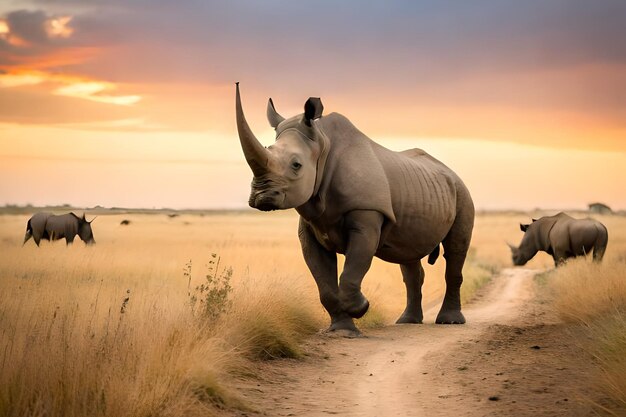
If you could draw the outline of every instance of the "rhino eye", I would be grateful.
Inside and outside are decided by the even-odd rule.
[[[292,169],[296,171],[300,169],[302,166],[302,164],[296,161],[291,164]]]

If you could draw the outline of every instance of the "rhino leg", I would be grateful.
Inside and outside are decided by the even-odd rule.
[[[412,323],[421,324],[423,320],[422,301],[422,293],[421,289],[424,281],[424,271],[421,262],[410,264],[404,264],[400,266],[407,292],[407,305],[403,313],[396,322],[397,324],[406,323]]]
[[[446,290],[442,306],[437,316],[436,321],[437,324],[465,324],[465,318],[461,312],[460,289],[463,279],[462,270],[469,247],[473,225],[473,220],[474,212],[472,206],[472,210],[467,210],[457,214],[457,218],[442,244],[444,248],[444,257],[446,260],[446,269],[445,274],[446,286]]]
[[[30,231],[26,231],[23,243],[23,247],[24,245],[32,236],[31,232]]]
[[[593,262],[601,262],[604,256],[607,247],[608,241],[608,233],[606,229],[603,225],[597,226],[599,232],[595,242],[593,246]]]
[[[347,239],[344,269],[340,276],[339,289],[339,298],[343,310],[347,312],[352,318],[360,318],[366,313],[370,304],[361,291],[361,284],[364,277],[370,267],[378,246],[384,217],[381,213],[369,210],[355,210],[345,215],[345,235]]]
[[[347,336],[355,336],[360,334],[354,323],[352,318],[344,311],[341,308],[338,296],[339,289],[337,279],[337,260],[336,253],[325,249],[317,240],[307,224],[303,219],[300,219],[299,230],[299,237],[305,261],[317,284],[321,303],[329,314],[331,321],[328,331],[347,331]]]
[[[568,249],[561,246],[557,246],[552,248],[553,252],[552,256],[554,261],[555,267],[559,267],[564,265],[566,261],[569,257],[573,256],[573,253],[570,253]]]

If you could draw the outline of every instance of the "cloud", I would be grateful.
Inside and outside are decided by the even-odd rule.
[[[127,106],[135,104],[141,100],[141,96],[137,95],[114,95],[104,93],[116,89],[115,84],[99,81],[79,81],[66,84],[53,90],[54,94],[91,100],[97,102],[104,103]]]
[[[69,47],[74,30],[71,25],[72,15],[51,15],[41,10],[17,10],[7,13],[4,17],[0,16],[0,67],[5,70],[35,58],[40,61],[51,55],[55,55]]]
[[[0,61],[0,88],[9,89],[31,88],[35,87],[41,92],[53,95],[71,97],[109,105],[130,106],[139,102],[142,97],[135,94],[130,95],[116,94],[118,87],[116,83],[70,72],[68,68],[98,55],[92,46],[82,46],[72,38],[76,31],[71,25],[74,17],[66,14],[50,14],[42,10],[18,10],[7,13],[0,21],[0,52],[4,52]],[[37,109],[37,104],[32,106],[33,111],[48,111],[49,109]],[[11,112],[3,114],[2,120],[10,119]]]
[[[82,129],[89,123],[93,123],[105,125],[112,121],[130,118],[140,120],[142,116],[140,109],[135,106],[123,106],[107,105],[90,100],[84,100],[68,96],[52,95],[46,89],[25,87],[17,89],[0,88],[0,123],[8,123],[24,125],[68,125],[72,129],[75,124],[77,129]],[[133,129],[141,129],[142,125],[136,125]]]
[[[17,10],[7,14],[4,18],[0,19],[0,40],[13,47],[20,48],[29,48],[47,45],[57,39],[67,39],[75,32],[71,26],[72,16],[68,15],[49,15],[45,12],[41,10],[32,11],[28,10]]]
[[[9,29],[9,39],[13,38],[17,38],[26,45],[46,43],[49,39],[46,29],[46,21],[49,19],[45,12],[41,11],[18,10],[8,13],[5,19]]]
[[[254,96],[274,96],[286,103],[286,110],[301,111],[301,103],[307,96],[321,96],[347,105],[336,110],[374,115],[381,111],[397,114],[400,120],[412,120],[412,108],[450,108],[459,114],[470,112],[480,118],[474,123],[490,128],[490,113],[480,113],[475,110],[495,106],[510,112],[554,112],[591,115],[622,129],[626,89],[624,77],[618,75],[626,65],[626,28],[623,24],[626,3],[620,0],[565,0],[520,2],[511,0],[460,3],[454,0],[380,3],[318,1],[314,7],[300,2],[236,0],[229,3],[209,0],[183,0],[176,2],[161,0],[109,0],[105,3],[93,0],[30,0],[30,4],[44,11],[44,17],[68,16],[67,10],[75,11],[71,20],[59,24],[74,31],[67,37],[50,38],[30,48],[12,48],[10,65],[36,67],[48,71],[69,70],[90,80],[137,86],[163,99],[168,86],[229,86],[237,79],[246,85],[246,92]],[[175,117],[182,100],[198,100],[191,95],[176,102],[163,102],[159,122],[167,123]],[[199,126],[223,121],[204,116],[188,124]],[[37,24],[21,26],[35,38]],[[405,134],[407,125],[396,128],[391,122],[387,129]],[[110,88],[88,96],[116,95]],[[39,14],[28,15],[31,22],[46,20]],[[41,67],[55,58],[59,65]],[[80,87],[87,90],[97,88],[92,85]]]
[[[137,95],[116,95],[110,94],[118,88],[114,83],[89,79],[83,77],[45,72],[41,71],[16,71],[18,72],[0,74],[0,88],[9,88],[44,84],[57,86],[52,90],[52,94],[90,100],[95,102],[125,106],[129,106],[137,103],[141,100],[141,96]]]

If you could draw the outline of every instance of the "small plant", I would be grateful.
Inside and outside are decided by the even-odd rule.
[[[233,273],[232,268],[224,268],[220,271],[219,266],[221,258],[213,252],[207,266],[208,271],[204,278],[204,282],[197,286],[191,292],[192,268],[192,261],[190,260],[183,269],[183,274],[188,280],[188,292],[189,300],[192,310],[199,315],[199,317],[213,321],[228,311],[232,305],[232,301],[229,299],[232,289],[230,282]]]

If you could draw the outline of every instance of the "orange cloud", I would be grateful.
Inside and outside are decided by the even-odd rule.
[[[98,81],[84,81],[80,82],[75,82],[59,87],[54,90],[53,94],[61,95],[85,99],[103,103],[128,106],[135,104],[141,100],[141,96],[137,95],[127,95],[123,96],[119,95],[102,94],[108,91],[115,90],[117,87],[113,83]]]
[[[23,70],[0,74],[0,88],[9,88],[47,84],[51,84],[56,86],[50,93],[57,95],[79,98],[102,103],[126,106],[133,105],[140,101],[142,97],[138,95],[116,95],[109,93],[117,89],[117,85],[113,83],[104,81],[89,79],[82,77],[38,71]]]
[[[113,94],[118,87],[115,83],[81,76],[68,75],[58,71],[59,67],[83,63],[97,52],[94,48],[84,48],[50,47],[49,41],[69,38],[74,34],[74,30],[70,25],[73,15],[49,16],[42,12],[17,11],[0,20],[0,39],[15,48],[3,65],[0,65],[0,88],[15,88],[39,85],[47,89],[50,94],[77,98],[91,101],[122,106],[129,106],[141,101],[141,96]]]

